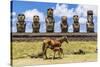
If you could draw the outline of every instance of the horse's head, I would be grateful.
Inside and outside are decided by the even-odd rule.
[[[68,43],[69,43],[68,40],[67,36],[64,36],[63,39],[63,41],[67,42]]]

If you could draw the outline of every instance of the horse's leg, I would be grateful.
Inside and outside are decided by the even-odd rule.
[[[46,59],[47,59],[47,55],[46,54],[47,48],[45,43],[44,42],[42,48],[43,54],[43,58]]]
[[[47,55],[47,49],[49,48],[46,48],[45,51],[45,58],[47,59],[48,58]]]
[[[55,59],[55,55],[56,51],[54,51],[54,54],[53,59]]]
[[[43,58],[46,59],[47,59],[47,47],[44,52],[44,54]]]
[[[58,53],[60,59],[61,57],[61,50],[59,48]]]
[[[61,47],[60,50],[61,56],[62,54],[64,58],[64,56],[63,49]]]
[[[44,60],[45,54],[45,43],[43,43],[42,46],[43,58]]]

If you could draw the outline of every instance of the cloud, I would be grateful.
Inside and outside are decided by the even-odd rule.
[[[87,12],[88,10],[92,10],[93,12],[93,16],[96,17],[97,17],[97,6],[93,5],[78,5],[75,9],[74,13],[75,11],[75,15],[76,13],[79,17],[79,22],[81,26],[80,25],[80,29],[81,27],[80,32],[85,32],[86,30],[85,31],[86,27],[82,25],[86,25],[87,19]],[[93,19],[94,23],[98,23],[94,20],[97,20],[95,18]]]
[[[87,16],[87,12],[88,10],[92,10],[94,14],[94,16],[97,16],[97,6],[93,5],[78,5],[75,10],[75,14],[79,15],[80,16],[85,16],[83,17]]]
[[[18,22],[17,21],[17,16],[16,12],[12,12],[11,14],[12,18],[11,21],[14,23]]]
[[[60,18],[62,16],[67,16],[68,20],[70,17],[72,20],[73,15],[78,15],[79,17],[80,28],[80,32],[86,32],[86,28],[87,16],[87,12],[88,10],[92,10],[93,12],[94,17],[98,17],[97,16],[97,6],[93,5],[77,5],[76,8],[68,8],[68,5],[64,4],[56,4],[56,6],[54,10],[54,15],[55,17],[59,17]],[[71,22],[68,29],[69,32],[73,32],[73,28],[72,24],[74,23]],[[94,21],[94,23],[97,23],[97,21],[95,21],[97,19],[94,18],[93,22]],[[57,27],[54,28],[58,28],[60,26],[58,25],[57,26],[58,22],[56,25]],[[59,29],[56,29],[57,32]],[[60,21],[60,20],[59,19],[59,21]],[[69,20],[69,22],[70,22],[70,21]],[[84,27],[84,25],[85,25],[85,26]]]
[[[80,17],[79,19],[79,23],[82,24],[86,24],[87,20],[87,18],[85,17]]]
[[[70,25],[68,28],[68,32],[73,32],[73,25]]]
[[[58,21],[57,23],[56,21],[54,28],[54,32],[61,32],[60,22],[62,21]]]
[[[54,16],[59,16],[57,17],[65,16],[69,17],[69,18],[73,16],[74,14],[74,9],[72,8],[73,9],[68,9],[68,5],[64,4],[59,5],[61,4],[56,4],[56,8],[54,10]]]
[[[63,16],[67,16],[69,18],[73,17],[73,15],[79,15],[81,17],[86,17],[87,16],[87,12],[88,10],[92,10],[94,14],[94,16],[97,16],[97,6],[93,5],[77,5],[77,7],[76,8],[72,8],[68,9],[68,5],[64,4],[56,4],[56,6],[54,10],[54,15],[59,17]]]
[[[16,25],[17,24],[13,22],[12,25],[12,29],[11,27],[12,31],[12,32],[16,32],[17,30]]]
[[[32,22],[33,21],[33,17],[34,15],[38,15],[40,19],[40,21],[44,21],[45,19],[44,13],[37,10],[37,9],[34,9],[30,10],[26,10],[24,13],[26,17],[26,21],[31,21]]]
[[[13,23],[16,23],[17,21],[17,17],[13,17],[12,20]]]
[[[13,17],[16,16],[16,12],[12,12],[11,14]]]
[[[32,23],[28,21],[27,20],[26,27],[26,31],[24,32],[32,32],[33,31],[32,27]]]
[[[46,24],[47,23],[44,22],[40,23],[40,32],[46,32]]]
[[[40,12],[39,10],[36,9],[32,9],[32,10],[26,10],[25,12],[23,12],[25,15],[26,18],[25,20],[28,25],[26,25],[26,32],[32,32],[32,22],[33,22],[33,17],[34,15],[38,15],[40,19],[40,32],[45,32],[45,26],[47,26],[45,25],[45,16],[43,12]],[[27,23],[27,22],[29,22]],[[29,24],[28,23],[29,23]]]
[[[86,32],[86,24],[80,24],[80,32]]]

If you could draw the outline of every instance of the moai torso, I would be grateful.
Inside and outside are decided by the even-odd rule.
[[[79,18],[78,15],[74,15],[73,18],[74,23],[73,24],[73,32],[79,32],[80,30]]]
[[[47,16],[45,21],[46,23],[46,32],[54,32],[54,25],[55,21],[53,17],[53,9],[49,8],[47,12]]]
[[[35,15],[33,18],[33,25],[32,23],[33,31],[34,33],[38,33],[40,28],[39,16]]]
[[[25,32],[25,25],[26,27],[25,19],[25,15],[23,14],[19,14],[17,20],[18,18],[18,22],[16,23],[17,27],[17,31],[18,33],[22,33]]]
[[[90,10],[88,11],[87,12],[87,23],[86,24],[87,28],[87,32],[94,32],[94,28],[93,17],[93,12],[94,11]]]
[[[66,16],[62,16],[61,19],[61,32],[66,33],[64,32],[68,32],[68,29],[67,18]]]

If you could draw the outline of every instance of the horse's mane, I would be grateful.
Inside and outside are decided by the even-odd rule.
[[[61,42],[62,42],[64,38],[62,37],[57,39],[57,40]]]

